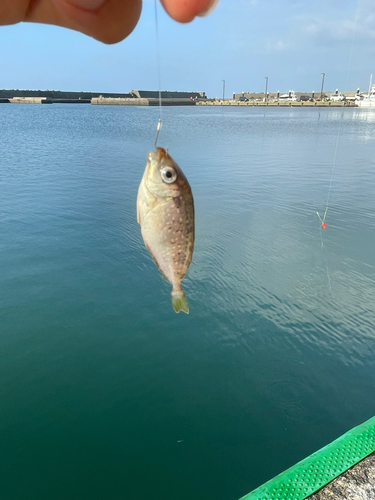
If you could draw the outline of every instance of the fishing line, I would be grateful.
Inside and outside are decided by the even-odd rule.
[[[318,212],[316,212],[319,219],[321,223],[321,226],[324,230],[327,227],[325,222],[329,206],[329,203],[333,180],[334,173],[336,165],[337,156],[339,143],[340,139],[344,115],[344,107],[343,105],[339,126],[335,146],[331,175],[327,197],[325,210],[322,218]],[[357,29],[360,0],[357,0],[357,4],[355,18],[351,47],[349,55],[348,66],[346,80],[346,88],[348,87],[349,77],[354,46],[354,43]]]
[[[332,187],[337,158],[339,142],[340,140],[344,115],[344,106],[342,110],[335,146],[332,167],[327,197],[325,210],[322,218],[318,211],[316,213],[321,223],[320,233],[321,241],[321,249],[323,253],[324,251],[323,230],[327,228],[327,226],[325,222],[327,215]],[[357,5],[352,39],[351,48],[349,55],[348,66],[346,80],[346,88],[348,88],[349,76],[350,71],[356,33],[358,23],[358,19],[359,9],[360,0],[357,0]],[[332,288],[330,275],[328,265],[328,256],[323,254],[328,287],[330,293],[333,299],[334,297]]]
[[[159,38],[158,13],[157,0],[154,0],[155,23],[156,35],[156,48],[157,70],[158,74],[159,100],[159,117],[157,125],[155,141],[155,151],[157,148],[157,144],[159,136],[160,131],[162,126],[162,111],[161,88],[161,74],[160,61]]]

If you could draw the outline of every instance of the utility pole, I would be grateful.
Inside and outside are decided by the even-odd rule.
[[[324,85],[325,73],[321,73],[322,78],[321,93],[320,99],[323,100],[323,89]]]
[[[223,102],[225,98],[225,80],[222,80],[223,84]]]
[[[267,97],[268,81],[268,77],[265,77],[266,84],[265,87],[265,102],[267,102]]]

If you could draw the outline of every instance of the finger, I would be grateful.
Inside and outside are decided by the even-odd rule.
[[[182,0],[160,0],[164,8],[169,15],[175,20],[179,22],[184,23],[192,21],[196,16],[200,16],[207,15],[214,9],[218,2],[218,0],[188,0],[190,1]]]
[[[37,22],[57,25],[79,31],[105,43],[115,43],[127,37],[132,31],[136,25],[140,16],[142,3],[141,0],[52,0],[39,0],[35,1],[31,1],[25,20],[32,22]]]
[[[0,25],[4,25],[13,24],[23,21],[27,12],[29,0],[0,0]]]

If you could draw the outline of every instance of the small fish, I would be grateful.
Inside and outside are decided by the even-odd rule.
[[[155,152],[148,152],[146,168],[138,190],[137,205],[137,221],[141,226],[141,232],[146,247],[163,275],[172,285],[172,306],[176,313],[182,311],[188,314],[189,310],[187,301],[184,292],[181,287],[181,281],[191,263],[194,245],[194,207],[193,198],[190,186],[182,171],[164,148],[157,148]]]

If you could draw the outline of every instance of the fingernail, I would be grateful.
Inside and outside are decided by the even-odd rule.
[[[213,0],[213,1],[209,7],[204,11],[199,14],[198,16],[201,17],[205,17],[212,13],[216,7],[219,1],[220,0]]]
[[[96,10],[102,6],[105,2],[107,0],[70,0],[69,3],[73,5],[81,8],[87,10]]]

